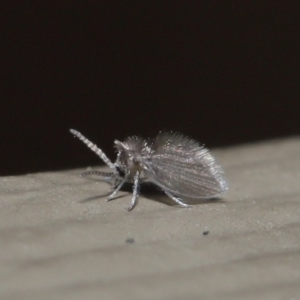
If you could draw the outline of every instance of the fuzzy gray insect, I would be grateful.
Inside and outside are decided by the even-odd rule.
[[[106,172],[94,171],[86,172],[85,175],[91,174],[95,174],[103,176],[110,180],[114,180],[115,188],[107,199],[108,202],[113,199],[125,182],[133,182],[133,196],[130,205],[126,210],[130,211],[135,207],[139,193],[139,183],[149,181],[159,186],[174,202],[183,207],[189,207],[189,205],[183,202],[179,197],[195,198],[211,198],[219,195],[227,191],[228,187],[223,175],[221,168],[217,165],[214,159],[207,149],[200,145],[194,140],[179,133],[169,132],[160,132],[154,140],[140,138],[135,136],[129,137],[123,142],[116,140],[114,143],[117,150],[117,158],[115,163],[111,162],[101,149],[87,139],[79,132],[73,129],[69,129],[71,133],[81,140],[103,160],[110,168],[113,172]]]

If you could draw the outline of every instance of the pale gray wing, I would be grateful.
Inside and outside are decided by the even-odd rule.
[[[150,162],[145,172],[147,177],[153,182],[162,188],[171,192],[175,195],[197,198],[205,198],[217,196],[227,190],[227,185],[220,167],[218,166],[208,150],[201,146],[195,141],[177,133],[160,133],[153,143],[152,148],[152,156]]]

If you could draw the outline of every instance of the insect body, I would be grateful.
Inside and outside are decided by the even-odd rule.
[[[169,132],[160,132],[156,138],[151,140],[134,136],[128,138],[123,142],[115,140],[115,147],[117,150],[117,158],[115,163],[112,163],[100,149],[76,130],[71,129],[70,132],[81,140],[103,160],[110,168],[112,172],[91,171],[84,174],[97,174],[115,180],[115,188],[111,195],[107,198],[107,201],[112,200],[125,182],[133,182],[133,196],[128,211],[132,210],[135,206],[139,195],[139,184],[144,181],[149,181],[159,186],[174,202],[183,207],[188,207],[189,205],[185,203],[178,197],[197,198],[211,198],[219,195],[225,192],[228,188],[221,169],[216,163],[214,159],[207,149],[200,145],[194,140],[179,133]]]

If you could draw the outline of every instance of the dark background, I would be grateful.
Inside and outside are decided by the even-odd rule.
[[[300,134],[299,102],[300,90],[299,66],[299,1],[75,1],[10,1],[2,11],[1,72],[2,81],[0,105],[1,175],[25,173],[91,165],[100,162],[97,156],[69,133],[69,128],[75,128],[92,140],[114,160],[113,141],[131,135],[155,136],[159,130],[166,129],[180,131],[206,144],[209,148]]]

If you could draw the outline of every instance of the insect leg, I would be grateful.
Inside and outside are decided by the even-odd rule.
[[[107,202],[112,200],[116,194],[121,188],[125,182],[127,178],[128,177],[124,177],[124,178],[121,182],[116,188],[108,197],[106,201],[107,201]]]
[[[133,195],[130,205],[127,209],[129,211],[131,211],[135,206],[137,202],[137,199],[139,195],[139,177],[140,173],[141,172],[137,171],[134,177],[133,194]]]
[[[76,136],[78,138],[84,143],[93,151],[116,173],[117,173],[116,167],[115,166],[108,158],[102,150],[100,149],[94,144],[86,138],[79,132],[73,129],[70,129],[70,132]]]
[[[167,196],[169,197],[179,205],[183,207],[191,207],[191,205],[189,205],[183,202],[182,201],[181,199],[174,196],[174,195],[167,191],[164,191]]]

